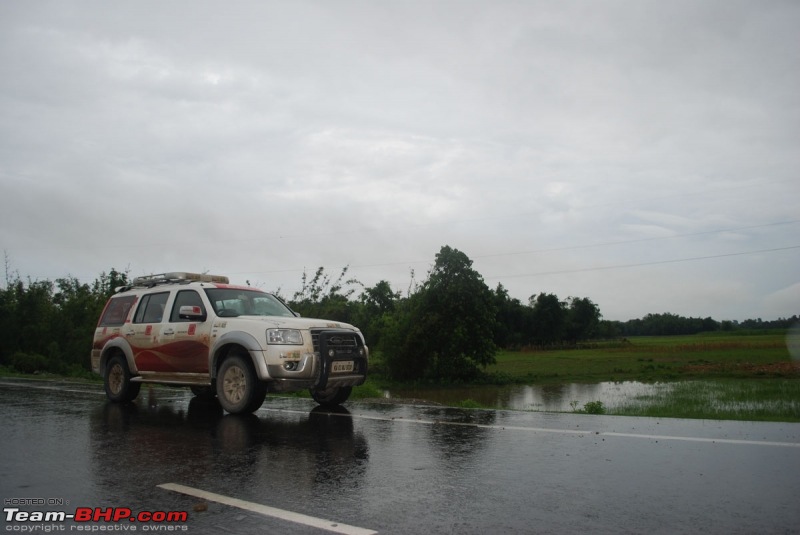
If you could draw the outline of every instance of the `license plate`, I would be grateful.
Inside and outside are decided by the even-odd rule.
[[[332,373],[346,373],[354,371],[354,361],[334,361],[332,364],[332,370],[331,368]]]

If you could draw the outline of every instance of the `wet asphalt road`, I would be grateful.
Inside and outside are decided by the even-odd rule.
[[[800,424],[700,421],[455,409],[428,406],[351,402],[339,413],[322,412],[309,400],[270,397],[255,415],[244,417],[224,415],[217,405],[192,398],[188,390],[144,387],[135,406],[107,404],[101,386],[0,379],[1,432],[0,439],[0,489],[4,503],[2,529],[7,532],[75,531],[77,527],[139,532],[168,526],[151,523],[10,522],[7,509],[74,512],[78,507],[188,512],[188,521],[171,524],[173,532],[196,533],[358,533],[800,533]],[[316,526],[285,517],[297,513],[322,520]],[[56,502],[50,505],[23,505],[30,498]]]

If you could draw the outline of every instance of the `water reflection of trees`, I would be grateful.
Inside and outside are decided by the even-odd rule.
[[[217,401],[192,398],[188,405],[182,404],[141,402],[137,404],[105,404],[92,415],[90,437],[93,453],[93,482],[111,497],[131,496],[130,492],[151,492],[155,485],[172,481],[245,497],[250,494],[255,498],[267,488],[301,497],[308,492],[360,485],[368,460],[368,445],[363,435],[355,430],[351,416],[345,409],[333,412],[318,407],[306,414],[282,413],[225,415]]]

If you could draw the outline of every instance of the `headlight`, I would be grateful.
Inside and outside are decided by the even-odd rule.
[[[277,345],[303,345],[303,338],[301,333],[299,330],[289,329],[269,329],[266,331],[267,337],[267,343]]]

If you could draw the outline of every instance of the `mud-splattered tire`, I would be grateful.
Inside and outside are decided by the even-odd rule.
[[[249,359],[244,357],[240,354],[233,354],[223,361],[216,378],[216,390],[218,399],[224,410],[232,414],[250,413],[258,409],[264,401],[266,394],[266,386],[258,380],[252,364]]]
[[[336,406],[345,402],[349,397],[352,391],[352,387],[334,387],[322,391],[312,390],[310,392],[313,399],[322,406]]]
[[[110,358],[105,368],[104,379],[104,385],[106,394],[109,400],[113,402],[123,403],[132,401],[138,396],[140,389],[141,383],[131,383],[131,374],[124,356],[117,354]]]

